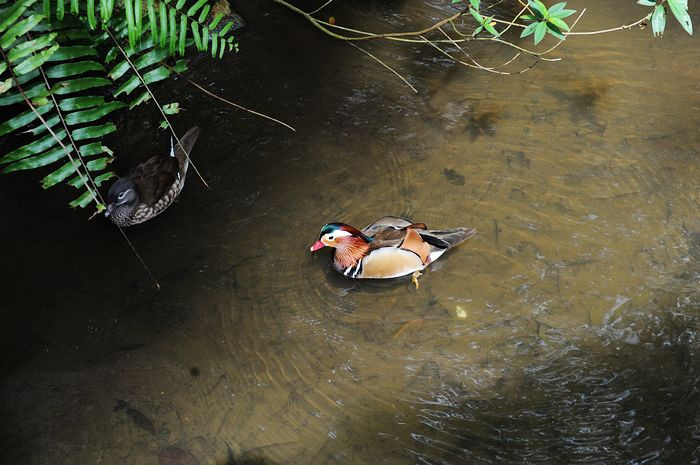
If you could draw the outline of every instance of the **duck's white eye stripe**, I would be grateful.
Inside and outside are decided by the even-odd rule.
[[[326,235],[326,239],[329,240],[333,240],[333,238],[335,238],[347,236],[351,236],[352,234],[346,231],[342,230],[337,230],[332,233],[328,235]]]

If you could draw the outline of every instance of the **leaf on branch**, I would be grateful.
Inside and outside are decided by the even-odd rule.
[[[560,29],[555,25],[550,22],[547,22],[547,28],[549,33],[558,39],[563,40],[565,40],[565,37]]]
[[[558,18],[554,17],[550,17],[547,22],[550,23],[557,27],[559,29],[565,31],[569,31],[569,26],[562,20]]]
[[[520,36],[522,38],[524,38],[534,33],[536,28],[540,23],[536,22],[529,24],[522,32]]]
[[[178,102],[174,102],[162,106],[163,111],[166,115],[170,115],[177,114],[179,113],[181,109]]]
[[[537,25],[534,32],[534,42],[536,46],[544,37],[548,29],[547,26],[547,22],[541,22],[537,24]]]
[[[663,5],[657,5],[654,10],[651,20],[653,34],[658,37],[662,37],[665,29],[666,19],[666,13],[665,9]]]
[[[692,21],[688,13],[688,9],[687,0],[668,0],[669,6],[673,14],[677,20],[689,35],[692,35],[693,31]]]

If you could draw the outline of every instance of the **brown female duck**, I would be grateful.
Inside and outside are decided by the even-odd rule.
[[[116,226],[125,227],[144,222],[158,215],[171,205],[184,186],[186,173],[189,165],[188,155],[191,151],[199,135],[198,127],[192,127],[181,139],[176,149],[172,142],[169,156],[156,155],[135,167],[125,176],[117,180],[110,188],[108,194],[108,205],[105,214]]]

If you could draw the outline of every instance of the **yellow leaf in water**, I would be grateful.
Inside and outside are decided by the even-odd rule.
[[[467,317],[467,311],[463,308],[460,306],[456,306],[455,310],[456,314],[457,317],[463,319]]]

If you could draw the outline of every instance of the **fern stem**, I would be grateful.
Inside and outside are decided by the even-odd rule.
[[[189,83],[211,97],[215,98],[234,107],[250,113],[272,121],[286,127],[295,132],[297,131],[291,126],[279,120],[259,112],[249,109],[226,99],[211,92],[195,82],[184,76],[174,68],[161,61],[161,64],[178,75],[183,78]]]
[[[179,138],[172,127],[164,111],[149,87],[146,83],[136,67],[133,64],[130,59],[109,28],[105,26],[105,31],[106,31],[122,54],[153,100],[167,124],[177,143],[182,149],[185,154],[188,161],[204,185],[208,188],[210,187],[204,179],[190,158],[189,154],[181,143]]]

